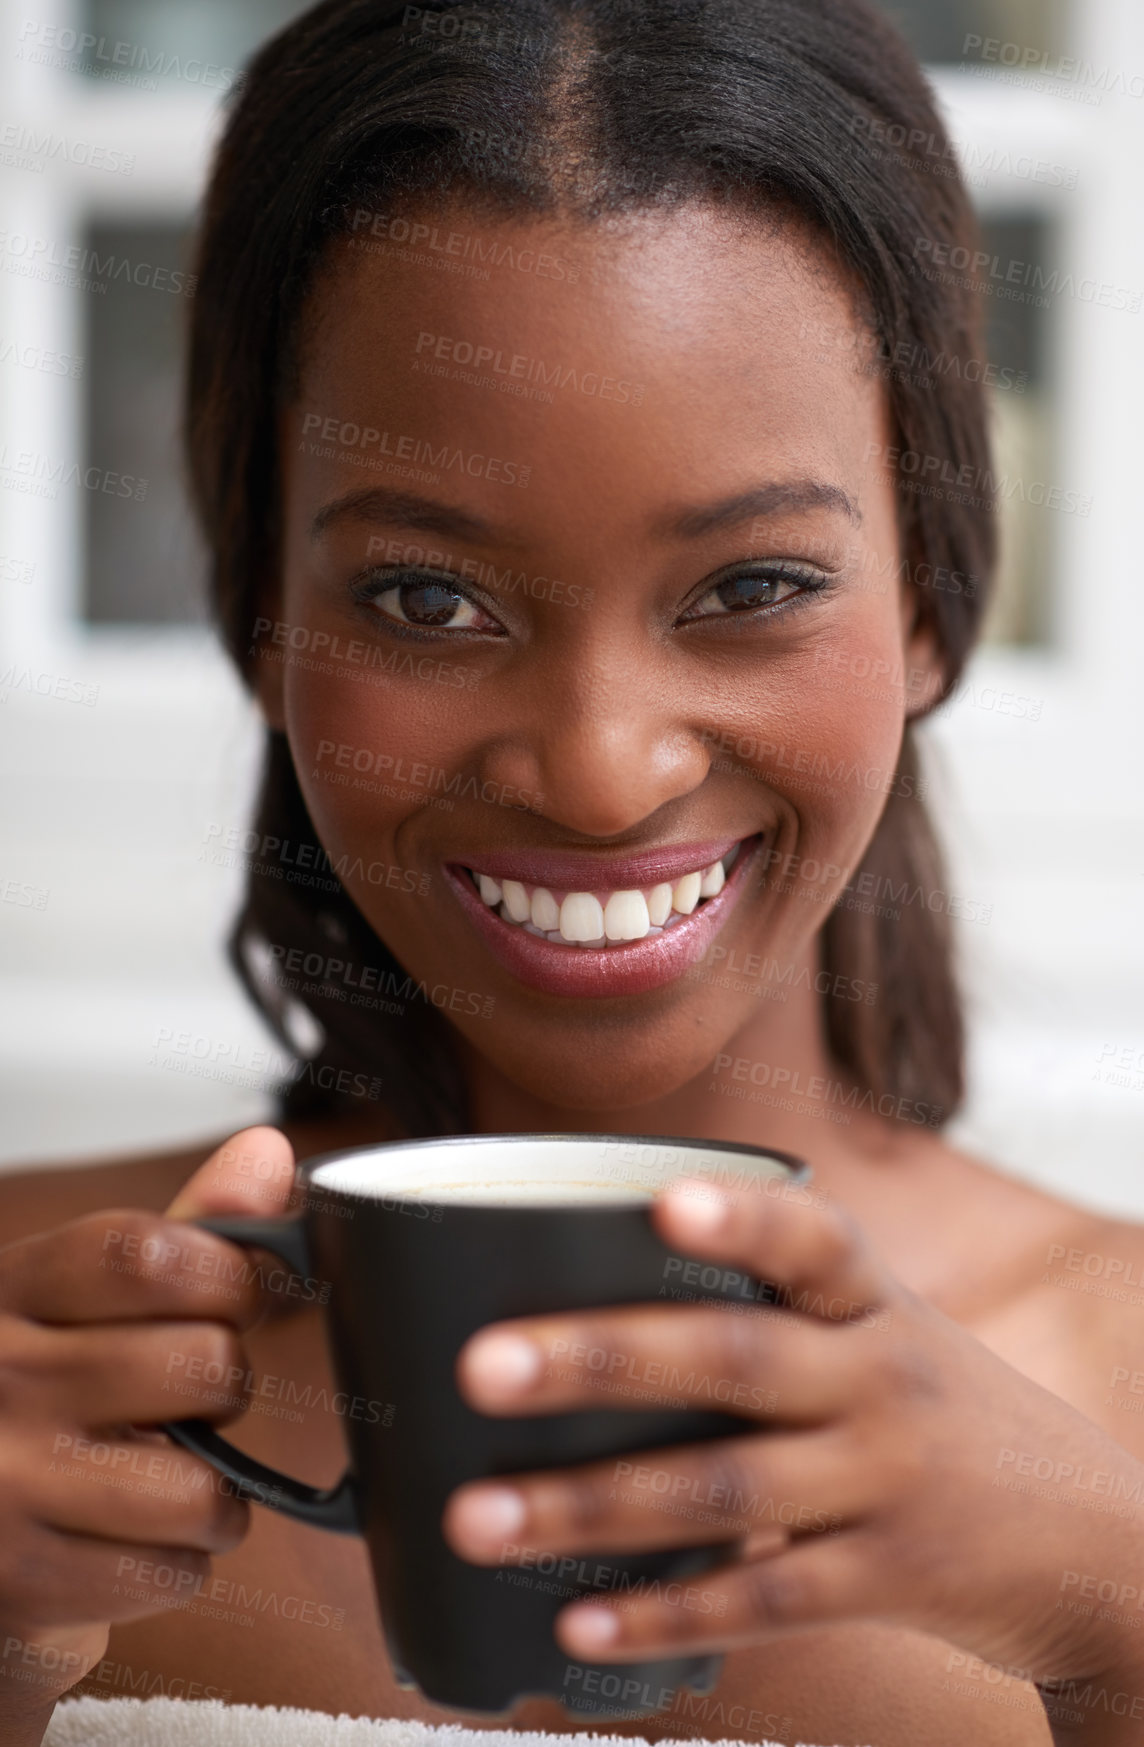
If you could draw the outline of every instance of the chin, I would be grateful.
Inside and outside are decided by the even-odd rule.
[[[603,1117],[620,1110],[631,1110],[668,1097],[690,1083],[710,1066],[720,1045],[703,1040],[702,1048],[669,1055],[661,1044],[633,1026],[629,1028],[627,1049],[610,1037],[605,1047],[581,1050],[573,1039],[563,1049],[549,1053],[537,1048],[530,1039],[517,1051],[479,1052],[503,1077],[528,1096],[558,1109],[582,1112],[599,1111]]]

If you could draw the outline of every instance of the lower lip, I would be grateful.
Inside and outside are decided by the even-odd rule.
[[[523,984],[549,994],[597,998],[642,994],[667,985],[704,958],[716,933],[728,919],[741,893],[764,840],[760,837],[749,847],[742,847],[722,890],[685,919],[658,936],[607,948],[561,947],[514,924],[504,922],[480,897],[468,873],[447,864],[443,871],[462,906],[501,963]]]

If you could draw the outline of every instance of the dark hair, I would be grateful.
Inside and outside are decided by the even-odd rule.
[[[976,247],[976,222],[925,79],[909,48],[868,0],[509,0],[410,7],[387,0],[325,0],[261,47],[242,77],[213,166],[198,243],[185,420],[192,492],[211,552],[213,597],[229,651],[248,681],[258,652],[253,621],[272,599],[280,518],[275,411],[293,387],[300,312],[332,236],[352,231],[355,213],[412,212],[449,199],[480,215],[559,215],[591,223],[607,214],[713,200],[758,217],[794,210],[832,245],[862,295],[902,454],[896,465],[904,570],[943,653],[949,692],[977,635],[994,561],[995,533],[988,494],[911,491],[910,467],[980,484],[990,467],[978,302],[952,275],[922,270],[934,246]],[[283,1115],[354,1107],[377,1090],[411,1133],[457,1132],[467,1127],[463,1084],[448,1024],[376,936],[336,877],[306,885],[256,861],[230,944],[233,963],[270,1023],[305,1064],[284,1098]],[[840,904],[820,932],[822,964],[834,988],[877,984],[876,1000],[824,999],[825,1023],[834,1059],[881,1108],[905,1098],[948,1118],[963,1096],[963,1025],[944,903],[939,852],[918,788],[914,746],[908,724],[897,778],[853,886],[892,901]],[[294,844],[317,843],[283,735],[270,734],[255,831]],[[403,1017],[351,1006],[323,959],[370,965],[406,1003]],[[275,969],[285,943],[317,966],[303,1005],[320,1024],[309,1039]]]

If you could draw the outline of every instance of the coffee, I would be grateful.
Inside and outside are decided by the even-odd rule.
[[[639,1205],[653,1199],[650,1191],[627,1187],[621,1183],[563,1182],[521,1180],[498,1183],[462,1182],[412,1186],[402,1185],[383,1192],[393,1198],[470,1205],[482,1205],[502,1207]]]
[[[656,1148],[651,1157],[636,1157],[637,1148],[618,1145],[614,1137],[586,1136],[467,1136],[462,1147],[446,1138],[431,1149],[422,1144],[397,1143],[319,1164],[310,1174],[313,1188],[360,1198],[503,1207],[574,1206],[592,1207],[645,1206],[672,1178],[686,1172],[702,1176],[717,1162],[726,1170],[727,1155],[716,1146],[693,1143],[685,1148]],[[735,1155],[739,1175],[784,1174],[785,1167],[772,1158]]]

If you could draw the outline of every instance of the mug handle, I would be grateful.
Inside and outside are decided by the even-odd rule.
[[[349,1468],[333,1488],[323,1490],[286,1475],[248,1455],[215,1432],[207,1421],[195,1419],[163,1423],[159,1428],[181,1446],[203,1457],[211,1466],[235,1484],[240,1496],[247,1496],[298,1521],[337,1533],[358,1534],[360,1527],[353,1476]],[[296,1274],[310,1276],[310,1256],[303,1219],[296,1217],[263,1218],[231,1215],[196,1219],[185,1222],[238,1244],[265,1248],[282,1259]]]

